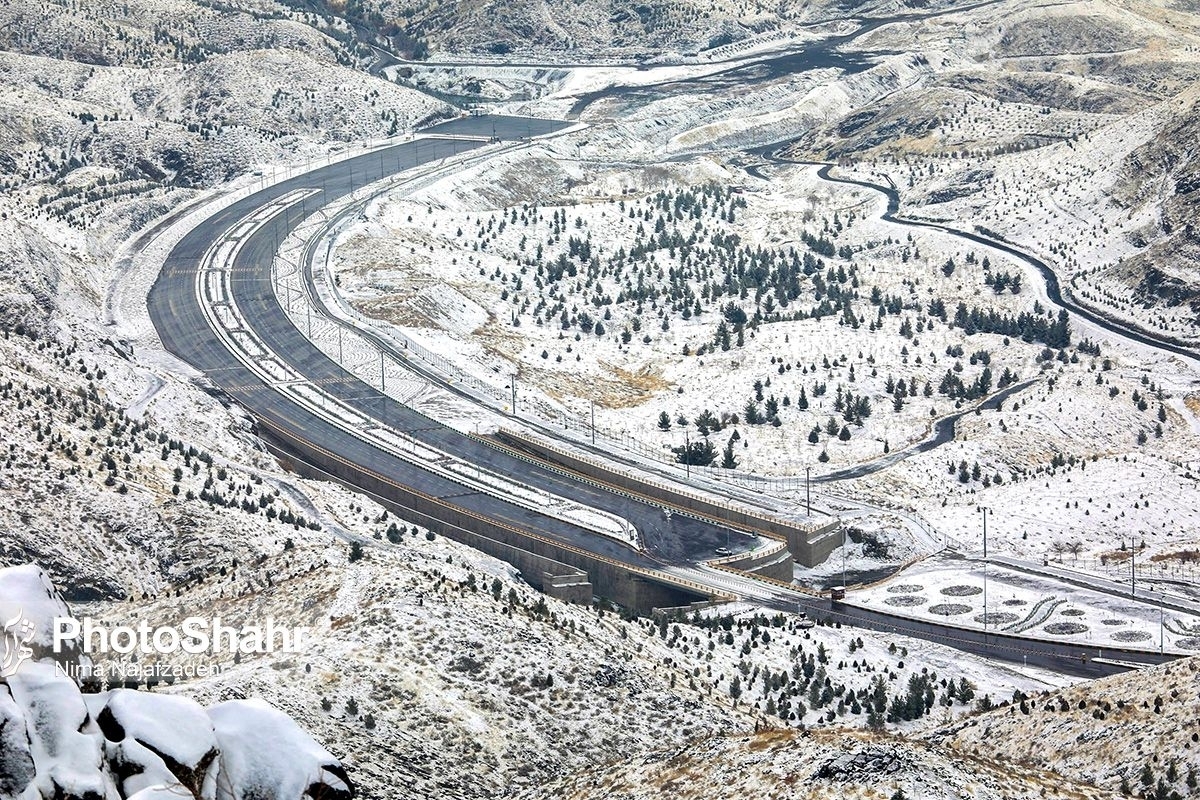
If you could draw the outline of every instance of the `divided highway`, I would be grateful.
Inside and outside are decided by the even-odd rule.
[[[483,145],[493,136],[505,141],[553,133],[570,123],[516,117],[472,117],[438,126],[427,133],[476,139],[422,138],[367,153],[311,171],[262,190],[217,213],[186,235],[171,251],[148,297],[150,315],[166,348],[201,371],[264,424],[314,444],[340,458],[473,513],[545,536],[633,567],[654,570],[665,564],[687,564],[708,556],[728,539],[725,528],[679,514],[666,518],[658,506],[581,482],[478,442],[401,405],[346,371],[307,340],[287,317],[274,290],[271,266],[280,244],[304,218],[354,190],[416,166],[451,159]],[[229,285],[249,336],[280,356],[296,373],[348,406],[434,448],[478,464],[481,469],[503,475],[623,517],[637,527],[647,548],[645,554],[609,537],[466,487],[372,446],[280,392],[245,365],[215,331],[209,316],[222,308],[205,310],[200,291],[210,257],[218,252],[232,259]]]
[[[148,297],[149,313],[166,348],[201,371],[266,427],[315,446],[343,463],[351,464],[469,512],[641,571],[672,575],[675,580],[718,594],[731,591],[779,610],[805,609],[817,616],[942,642],[966,649],[1071,672],[1092,672],[1099,667],[1078,657],[1089,649],[1025,640],[997,648],[994,635],[982,643],[974,633],[935,624],[889,617],[844,605],[837,607],[784,585],[774,586],[741,575],[694,566],[727,541],[727,528],[682,514],[664,515],[660,506],[515,456],[438,423],[380,393],[321,352],[290,322],[275,292],[272,265],[281,243],[305,218],[355,190],[415,167],[455,158],[496,138],[506,141],[555,133],[571,123],[515,117],[473,117],[434,128],[428,134],[471,138],[424,138],[389,146],[313,170],[264,189],[216,213],[183,237],[170,253]],[[246,327],[231,334],[267,347],[307,382],[363,417],[381,421],[430,447],[478,464],[483,471],[499,474],[625,518],[636,526],[646,547],[643,552],[607,536],[456,482],[375,446],[284,390],[281,382],[262,378],[263,368],[251,369],[228,342],[229,330],[219,335],[213,320],[222,316]],[[220,278],[232,296],[211,304],[202,300],[220,256],[228,266]]]

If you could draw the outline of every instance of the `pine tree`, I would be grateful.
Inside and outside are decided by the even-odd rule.
[[[725,469],[735,469],[738,464],[733,448],[734,438],[731,436],[724,449],[721,463],[721,467]]]

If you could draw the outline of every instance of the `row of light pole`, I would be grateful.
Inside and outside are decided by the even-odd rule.
[[[987,518],[991,511],[989,507],[979,506],[982,518],[983,548],[983,617],[985,637],[985,643],[989,624],[987,604],[987,570],[988,566],[987,545]],[[1159,610],[1160,634],[1160,655],[1165,652],[1165,595],[1160,586],[1159,596],[1160,602]],[[1130,592],[1131,598],[1136,598],[1136,555],[1137,547],[1131,540],[1130,555],[1131,570],[1130,577],[1131,583]]]

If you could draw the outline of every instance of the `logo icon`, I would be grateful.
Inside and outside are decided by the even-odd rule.
[[[32,658],[34,652],[28,646],[33,639],[36,629],[33,621],[25,617],[22,610],[18,610],[16,616],[6,620],[0,618],[0,678],[6,678],[15,675],[22,663]]]

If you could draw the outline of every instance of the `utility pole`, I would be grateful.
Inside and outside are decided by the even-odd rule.
[[[380,358],[381,390],[382,393],[386,396],[386,383],[384,353],[381,348],[379,352]]]
[[[1136,597],[1136,546],[1131,536],[1130,548],[1131,558],[1131,597]]]
[[[517,414],[516,400],[517,394],[516,377],[515,372],[511,377],[512,412],[514,418]]]
[[[987,517],[990,509],[981,506],[983,521],[983,557],[984,561],[983,568],[983,600],[984,608],[983,617],[985,637],[986,642],[986,633],[988,629],[987,586],[987,544],[986,527]]]
[[[811,508],[810,485],[810,473],[811,469],[810,465],[805,467],[806,479],[805,485],[806,491],[806,515],[811,517]]]
[[[591,440],[593,447],[595,444],[596,437],[595,426],[595,404],[593,399],[590,404],[591,416]]]
[[[990,510],[984,506],[980,508],[983,519],[983,557],[986,564],[987,556],[987,529],[986,525],[987,521],[987,516]]]
[[[843,555],[843,578],[842,585],[844,590],[847,585],[847,527],[843,525],[842,529],[843,531],[843,543],[842,547]]]
[[[689,432],[685,427],[685,451],[684,449],[686,477],[690,479],[690,437]]]

